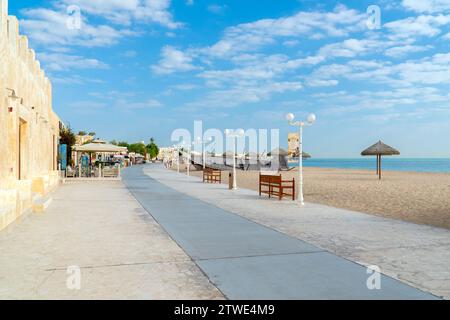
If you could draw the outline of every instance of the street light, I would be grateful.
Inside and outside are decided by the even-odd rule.
[[[298,198],[298,203],[302,206],[304,206],[303,183],[303,148],[302,144],[303,126],[312,126],[316,121],[316,116],[313,114],[309,114],[306,122],[300,121],[294,122],[295,117],[293,113],[289,113],[285,116],[287,120],[291,126],[299,127],[299,162],[298,185],[299,183],[298,190],[299,195]]]
[[[203,140],[199,137],[197,137],[196,141],[197,143],[202,145],[202,149],[203,167],[204,171],[206,168],[206,144],[212,142],[212,137],[210,137],[205,141]]]
[[[225,135],[229,137],[234,139],[233,154],[233,185],[232,190],[237,190],[236,170],[236,160],[237,146],[236,139],[239,138],[243,137],[245,133],[243,129],[234,130],[226,129],[225,131]]]

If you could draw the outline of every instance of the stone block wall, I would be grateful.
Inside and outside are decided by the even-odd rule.
[[[39,189],[39,195],[44,196],[56,186],[59,182],[57,170],[57,159],[60,121],[57,115],[53,112],[52,103],[52,88],[51,83],[41,68],[34,51],[29,48],[27,37],[19,34],[19,23],[16,17],[8,15],[8,0],[0,0],[0,170],[0,230],[5,227],[31,208],[32,200],[36,193],[35,188]]]

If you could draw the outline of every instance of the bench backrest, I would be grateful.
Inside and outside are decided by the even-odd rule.
[[[205,171],[205,173],[212,174],[221,174],[221,170],[211,168],[207,168],[203,171]]]
[[[280,175],[263,175],[261,172],[260,175],[260,183],[268,183],[281,184],[282,180],[282,176]]]

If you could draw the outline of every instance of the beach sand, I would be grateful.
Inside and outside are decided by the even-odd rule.
[[[423,173],[384,171],[383,178],[380,182],[374,171],[340,169],[304,168],[304,193],[306,202],[318,203],[340,208],[343,208],[385,217],[450,229],[450,174],[436,173]],[[238,187],[258,190],[258,178],[259,172],[246,172],[238,171]],[[283,179],[297,178],[298,170],[289,172],[282,172]],[[228,172],[223,172],[223,182],[228,184]],[[201,176],[201,172],[192,170],[192,175]],[[287,197],[284,201],[288,201]]]

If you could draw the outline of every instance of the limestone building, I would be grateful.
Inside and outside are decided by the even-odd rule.
[[[299,134],[297,133],[289,133],[288,136],[288,155],[291,157],[298,157],[299,155]]]
[[[59,132],[60,121],[57,115],[52,111],[52,86],[35,57],[35,52],[28,47],[27,37],[19,34],[19,24],[17,18],[13,16],[8,16],[8,0],[0,0],[0,172],[0,231],[28,210],[42,211],[48,202],[46,196],[59,182],[57,167]]]

